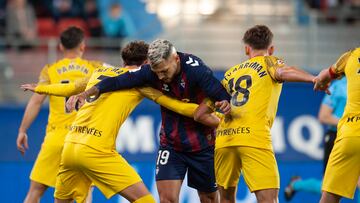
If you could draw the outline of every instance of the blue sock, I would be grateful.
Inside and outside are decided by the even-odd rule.
[[[299,180],[294,182],[292,186],[295,191],[302,191],[314,193],[319,194],[321,194],[321,186],[322,182],[320,180],[314,179],[309,179],[301,180],[301,179]]]

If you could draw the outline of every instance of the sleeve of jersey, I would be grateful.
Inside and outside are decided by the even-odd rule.
[[[219,101],[226,100],[230,101],[231,97],[225,89],[219,80],[216,79],[213,75],[212,71],[206,65],[202,64],[200,66],[196,67],[192,67],[192,73],[194,76],[197,82],[202,89],[207,95],[209,97],[215,101]]]
[[[335,70],[335,73],[339,75],[343,74],[345,72],[345,68],[348,60],[352,52],[353,51],[349,51],[345,53],[341,56],[340,57],[337,61],[333,66]]]
[[[42,94],[67,97],[77,94],[85,90],[87,83],[89,79],[87,76],[86,78],[80,79],[72,83],[58,84],[42,85],[44,84],[39,85],[35,88],[35,92]]]
[[[161,92],[153,88],[149,87],[145,87],[143,88],[139,88],[138,91],[144,96],[154,101],[164,107],[172,111],[182,115],[185,116],[190,117],[192,118],[196,109],[198,106],[198,104],[190,103],[183,102],[165,95]]]
[[[276,71],[278,68],[282,68],[286,65],[285,64],[283,60],[273,56],[266,56],[265,59],[265,63],[267,67],[268,72],[270,76],[274,81],[280,83],[284,81],[277,80],[275,74],[276,76]]]
[[[135,71],[128,71],[125,73],[115,77],[110,77],[105,79],[101,81],[95,85],[98,89],[100,93],[112,92],[113,91],[127,89],[143,86],[147,83],[148,78],[152,71],[148,68],[140,68],[139,70]]]
[[[38,85],[43,85],[50,84],[50,79],[48,71],[49,67],[49,65],[46,65],[42,70],[40,73],[38,83]]]

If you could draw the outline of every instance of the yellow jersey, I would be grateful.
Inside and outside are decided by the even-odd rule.
[[[96,98],[92,98],[88,99],[85,105],[80,108],[67,136],[65,142],[69,142],[83,144],[104,152],[111,152],[115,151],[115,142],[119,129],[124,121],[145,96],[163,106],[175,112],[189,117],[193,117],[194,112],[198,105],[196,104],[182,102],[164,95],[159,91],[149,87],[144,87],[144,88],[124,90],[120,91],[105,93]],[[126,68],[119,68],[104,64],[101,68],[96,69],[88,82],[86,89],[88,89],[106,77],[115,77],[130,70]],[[60,91],[59,85],[54,86],[44,86],[39,89],[48,93],[67,94],[75,89],[81,88],[81,85],[65,85],[63,89],[66,89],[70,92],[64,91]]]
[[[216,141],[215,148],[221,148],[231,146],[249,146],[259,148],[272,149],[272,144],[270,130],[276,115],[278,102],[282,87],[282,82],[275,79],[275,70],[284,66],[284,61],[273,56],[258,56],[250,59],[229,69],[225,74],[222,83],[232,97],[231,100],[231,112],[229,116],[225,116],[221,121],[217,129],[216,136]]]
[[[48,84],[70,83],[81,78],[90,76],[95,68],[99,63],[99,62],[85,60],[80,58],[69,59],[68,57],[51,64],[46,65],[42,70],[39,77],[39,85]],[[49,114],[47,128],[47,132],[58,129],[67,129],[75,118],[76,113],[67,113],[65,107],[65,103],[67,98],[55,96],[49,96]],[[59,141],[64,140],[63,137],[50,141],[55,144]],[[49,138],[46,139],[49,141]]]
[[[360,136],[360,48],[356,48],[343,54],[333,66],[335,69],[335,73],[340,74],[345,74],[347,81],[347,100],[345,108],[343,115],[338,124],[337,141],[345,137]]]

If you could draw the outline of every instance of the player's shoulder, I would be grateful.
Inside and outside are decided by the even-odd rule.
[[[197,56],[193,54],[187,53],[177,52],[180,58],[180,60],[182,67],[191,68],[199,67],[203,68],[207,68],[207,67],[200,57]]]
[[[105,62],[98,60],[86,60],[84,58],[84,61],[86,61],[90,66],[91,67],[95,70],[98,68],[100,68],[105,64],[106,64]]]
[[[265,63],[268,65],[271,65],[276,64],[280,65],[285,63],[283,59],[279,57],[275,56],[264,56],[263,58]]]

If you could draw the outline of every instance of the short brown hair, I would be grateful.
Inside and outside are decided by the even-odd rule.
[[[121,55],[124,62],[124,65],[135,65],[139,66],[142,65],[147,58],[147,56],[149,45],[143,41],[132,41],[123,48],[121,52]]]
[[[69,27],[61,33],[60,37],[60,41],[64,48],[67,49],[71,49],[75,48],[80,45],[80,44],[84,39],[84,33],[82,29],[75,26],[70,26],[72,27]]]
[[[254,49],[259,50],[266,49],[271,45],[273,37],[273,33],[271,31],[267,26],[263,25],[257,25],[251,28],[246,31],[243,37],[243,42],[248,45]]]

